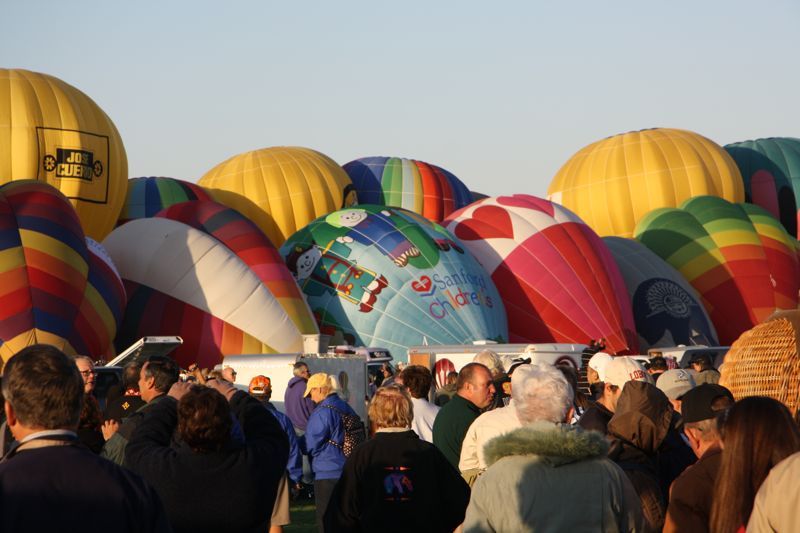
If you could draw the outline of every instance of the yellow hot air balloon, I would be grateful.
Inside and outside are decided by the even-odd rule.
[[[744,191],[742,177],[734,161],[721,146],[696,133],[680,129],[657,128],[617,135],[594,143],[582,149],[563,165],[552,181],[548,190],[548,199],[563,205],[576,213],[601,236],[617,236],[631,238],[636,225],[648,212],[661,207],[676,207],[693,196],[708,195],[721,197],[731,202],[744,202]]]
[[[118,131],[110,119],[96,103],[81,91],[52,76],[19,69],[0,69],[0,183],[23,179],[34,179],[47,182],[61,191],[74,205],[86,235],[100,241],[112,231],[124,203],[127,189],[128,165],[125,150]]]
[[[350,179],[342,167],[326,155],[310,149],[299,147],[270,147],[237,155],[218,165],[204,175],[198,182],[219,202],[242,213],[255,223],[270,239],[275,246],[279,246],[291,235],[317,218],[335,210],[356,204],[356,194]]]

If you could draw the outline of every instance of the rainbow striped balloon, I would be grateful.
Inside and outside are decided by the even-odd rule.
[[[686,201],[678,208],[661,208],[648,213],[636,226],[635,237],[681,273],[698,292],[723,344],[731,344],[742,333],[763,321],[777,309],[795,309],[798,304],[798,291],[800,287],[800,269],[794,240],[774,217],[762,208],[751,204],[735,204],[714,196],[699,196]]]
[[[128,180],[127,194],[117,226],[130,220],[155,216],[160,211],[175,204],[188,201],[203,200],[211,200],[211,196],[199,185],[181,180],[167,177],[139,177]]]
[[[112,342],[124,309],[125,295],[121,279],[105,253],[96,243],[86,240],[75,210],[65,196],[52,186],[32,179],[9,182],[0,188],[0,319],[0,356],[5,360],[26,346],[38,343],[53,344],[69,354],[82,354],[95,358],[110,355],[113,349]]]
[[[440,222],[452,212],[473,202],[472,193],[456,176],[444,169],[435,165],[411,159],[391,157],[368,157],[351,161],[343,166],[350,177],[356,190],[359,203],[383,205],[403,208],[417,213],[434,222]]]

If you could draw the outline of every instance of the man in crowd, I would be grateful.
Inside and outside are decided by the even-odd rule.
[[[211,378],[205,386],[179,382],[171,387],[167,396],[152,407],[133,435],[125,450],[125,465],[142,476],[153,485],[164,503],[171,524],[175,532],[250,531],[267,531],[279,481],[285,470],[288,457],[288,441],[276,419],[253,397],[224,380]],[[243,435],[244,443],[232,438],[235,418]],[[171,445],[175,432],[180,439],[177,445]],[[226,501],[227,507],[219,508]]]
[[[562,373],[550,365],[533,365],[534,369],[512,387],[513,406],[523,426],[488,442],[485,450],[488,469],[475,483],[464,522],[464,531],[622,531],[627,532],[642,531],[642,519],[637,496],[624,473],[605,456],[609,445],[602,435],[563,424],[571,418],[573,392]]]
[[[495,390],[491,373],[487,367],[479,363],[471,363],[464,366],[459,373],[457,384],[457,392],[453,397],[440,411],[436,418],[433,428],[433,444],[436,445],[454,467],[458,468],[463,441],[469,427],[480,414],[481,410],[489,406],[493,402]]]
[[[515,365],[510,369],[511,377],[509,392],[512,396],[509,402],[508,406],[491,410],[482,414],[470,425],[463,441],[459,463],[459,469],[465,479],[471,486],[480,474],[487,468],[484,453],[484,446],[490,440],[498,436],[509,432],[523,425],[518,417],[514,407],[513,392],[514,386],[518,386],[526,377],[533,367],[529,364]]]
[[[84,383],[75,364],[57,348],[46,345],[34,345],[20,351],[8,361],[2,381],[2,388],[8,425],[17,442],[0,465],[0,530],[9,532],[72,531],[91,532],[120,531],[129,532],[170,531],[163,507],[155,491],[138,476],[94,454],[78,443],[76,432],[84,394]]]
[[[153,355],[142,365],[139,372],[138,385],[143,406],[125,420],[122,425],[106,423],[103,428],[103,433],[106,441],[101,452],[102,456],[121,465],[124,463],[125,449],[133,434],[145,416],[155,404],[165,398],[172,385],[177,382],[179,378],[180,368],[174,360],[168,357],[160,355]]]
[[[734,400],[729,390],[717,384],[702,384],[685,393],[682,399],[682,409],[684,424],[684,431],[698,460],[695,464],[687,468],[672,484],[666,522],[664,532],[678,532],[682,531],[703,532],[708,530],[716,478],[721,465],[721,439],[717,429],[717,415],[733,404]]]
[[[428,400],[433,378],[431,372],[426,367],[419,365],[410,365],[404,369],[400,376],[402,383],[409,391],[413,408],[413,418],[411,427],[422,440],[431,443],[433,439],[433,425],[440,409],[438,406],[431,404]]]
[[[284,407],[296,430],[299,437],[305,430],[310,416],[314,409],[314,405],[310,398],[305,396],[306,388],[306,384],[310,376],[309,368],[307,364],[303,362],[296,362],[293,367],[293,376],[290,380],[287,386],[284,397]]]
[[[109,399],[105,409],[105,413],[104,417],[106,421],[113,420],[120,424],[124,418],[125,419],[147,403],[141,398],[139,390],[138,383],[142,366],[141,362],[134,362],[125,366],[122,376],[122,394],[112,399]]]
[[[333,490],[342,473],[346,459],[344,451],[346,436],[344,416],[357,417],[353,409],[336,394],[331,377],[324,373],[315,373],[307,382],[305,395],[311,398],[316,407],[309,418],[305,433],[300,439],[301,450],[310,456],[314,477],[314,485],[317,525],[319,531],[323,531],[323,518]]]
[[[696,385],[694,379],[689,371],[684,369],[672,369],[664,372],[660,378],[656,385],[667,397],[672,405],[676,413],[681,414],[682,406],[682,397]]]
[[[715,384],[719,383],[720,377],[720,372],[713,366],[712,357],[710,354],[702,353],[702,352],[693,356],[690,362],[690,366],[696,373],[694,377],[696,384],[711,383]]]
[[[624,385],[629,381],[640,381],[652,383],[652,379],[643,366],[637,360],[627,357],[611,357],[603,353],[597,353],[591,358],[589,367],[591,370],[593,361],[598,369],[598,378],[602,376],[602,393],[595,401],[595,405],[586,410],[578,423],[584,429],[597,431],[606,434],[608,424],[613,415]]]
[[[271,379],[261,374],[251,379],[249,386],[249,393],[263,404],[267,409],[278,421],[287,437],[289,444],[289,457],[285,472],[279,484],[278,493],[273,510],[270,525],[270,533],[279,533],[283,530],[283,526],[290,524],[289,501],[290,497],[289,482],[296,488],[300,488],[300,483],[302,479],[302,459],[296,434],[288,416],[277,410],[270,401],[272,392]]]

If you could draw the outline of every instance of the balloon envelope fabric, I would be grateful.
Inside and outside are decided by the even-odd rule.
[[[554,203],[529,195],[518,195],[483,199],[451,215],[443,223],[475,256],[490,274],[502,297],[508,313],[510,342],[559,342],[588,344],[591,339],[605,338],[607,351],[618,353],[630,353],[638,347],[630,304],[622,278],[610,253],[599,237],[571,211]]]
[[[505,309],[494,284],[478,263],[453,236],[441,227],[410,211],[383,206],[360,205],[331,213],[316,220],[287,240],[280,251],[303,291],[323,334],[333,335],[333,342],[381,346],[392,350],[396,357],[410,346],[428,342],[432,344],[465,344],[484,339],[504,342],[508,335]]]
[[[357,193],[359,203],[384,205],[408,209],[438,223],[450,213],[467,205],[473,201],[471,192],[455,175],[438,166],[411,159],[392,157],[368,157],[351,161],[343,166],[350,177]]]
[[[102,239],[114,228],[125,198],[128,173],[127,157],[119,133],[111,120],[94,101],[77,89],[52,76],[18,69],[0,69],[0,182],[32,178],[49,183],[61,191],[69,200],[76,210],[85,234],[95,239]]]
[[[275,246],[280,246],[287,237],[320,216],[356,203],[356,195],[351,181],[341,166],[323,154],[307,148],[295,147],[271,147],[248,152],[235,156],[216,166],[204,175],[198,183],[211,193],[215,200],[238,211],[254,222],[268,237]]]
[[[795,241],[766,210],[751,204],[734,204],[717,197],[703,196],[689,199],[679,208],[662,208],[649,213],[636,227],[636,238],[678,270],[697,291],[716,328],[721,344],[731,344],[743,332],[764,320],[777,309],[793,309],[797,307],[800,276]]]
[[[137,177],[129,180],[126,199],[119,220],[119,224],[135,219],[155,216],[161,210],[178,203],[199,200],[211,200],[211,196],[201,187],[196,184],[177,179],[165,177]]]
[[[46,183],[30,180],[11,181],[0,188],[0,288],[0,355],[5,360],[26,346],[38,343],[51,344],[72,355],[80,354],[98,358],[109,355],[124,307],[125,295],[122,283],[112,266],[102,256],[102,251],[91,249],[85,238],[75,210],[64,195]]]
[[[286,353],[301,352],[303,347],[301,334],[278,300],[249,266],[225,245],[210,235],[180,222],[160,217],[132,220],[114,230],[104,242],[129,290],[125,321],[117,340],[118,346],[144,335],[180,335],[185,341],[174,357],[184,366],[192,362],[207,366],[219,363],[224,355],[248,353]]]
[[[657,128],[618,135],[596,142],[580,150],[565,163],[553,179],[548,190],[548,199],[563,205],[573,211],[601,236],[632,237],[635,224],[649,211],[662,207],[675,207],[688,198],[699,195],[714,195],[736,202],[744,201],[742,179],[736,164],[722,147],[702,136],[686,130]]]
[[[211,235],[227,247],[250,268],[279,302],[301,334],[318,334],[319,330],[302,293],[277,250],[258,227],[238,212],[215,202],[209,200],[176,204],[160,212],[156,216],[178,221]]]
[[[717,346],[718,340],[714,327],[696,292],[680,273],[653,252],[636,240],[617,237],[606,237],[602,239],[611,252],[624,279],[631,302],[641,353],[646,353],[649,348],[683,345],[698,345]]]
[[[746,201],[763,207],[782,223],[784,227],[791,235],[798,237],[798,199],[800,199],[800,139],[792,138],[769,138],[742,142],[726,145],[725,148],[735,161],[743,177]]]

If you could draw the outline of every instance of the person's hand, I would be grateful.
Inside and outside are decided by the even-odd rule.
[[[225,396],[226,399],[230,401],[232,397],[237,391],[236,387],[235,387],[229,382],[223,379],[211,379],[206,382],[207,386],[216,390]]]
[[[101,427],[102,434],[105,441],[108,441],[118,430],[121,424],[115,420],[111,419],[105,421]]]
[[[172,397],[179,401],[191,388],[194,384],[187,382],[180,382],[180,381],[173,384],[168,392],[168,396]]]

